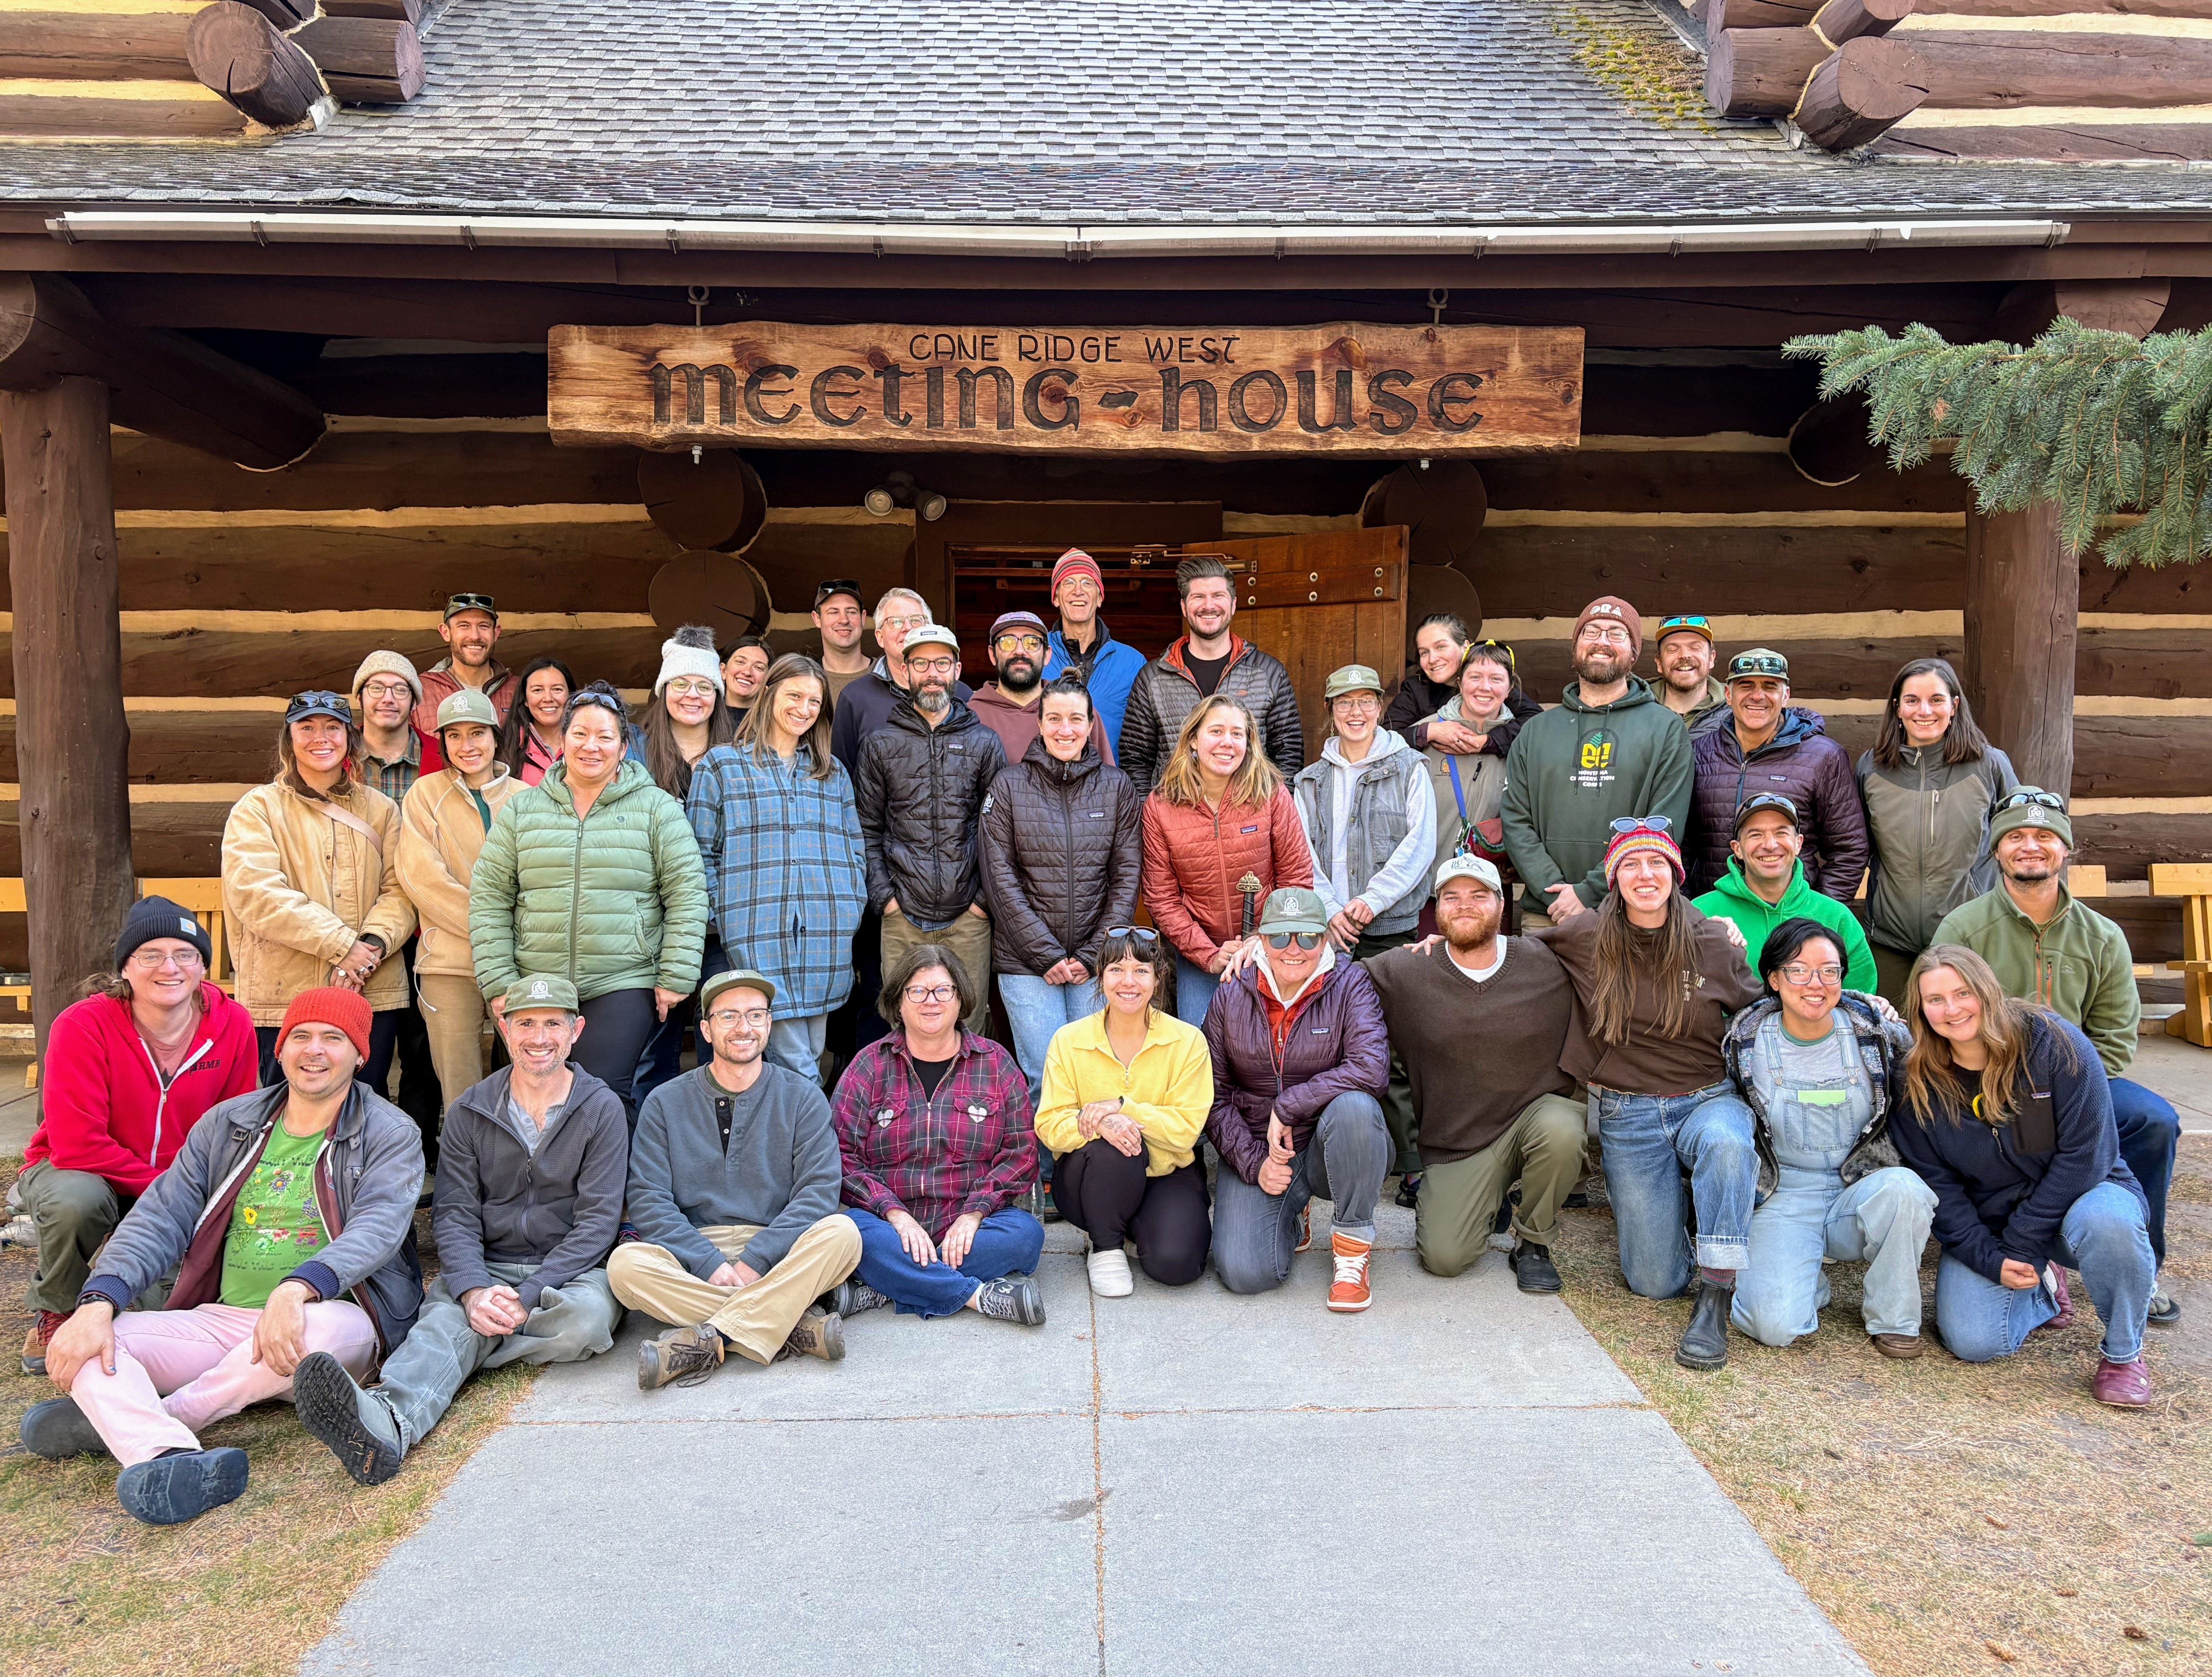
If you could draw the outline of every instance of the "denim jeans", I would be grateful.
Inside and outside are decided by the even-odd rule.
[[[506,1337],[488,1337],[476,1333],[442,1278],[432,1282],[419,1316],[407,1338],[385,1363],[377,1392],[392,1410],[400,1431],[403,1451],[413,1449],[444,1415],[462,1383],[474,1372],[519,1362],[534,1364],[580,1361],[608,1350],[625,1313],[611,1290],[605,1270],[586,1270],[560,1290],[546,1290],[522,1327]],[[536,1272],[535,1264],[491,1262],[485,1266],[495,1281],[516,1286]]]
[[[1598,1124],[1606,1184],[1615,1216],[1621,1272],[1631,1290],[1646,1297],[1672,1297],[1685,1291],[1694,1265],[1719,1271],[1741,1271],[1746,1265],[1757,1180],[1753,1112],[1726,1081],[1683,1095],[1647,1096],[1590,1088],[1590,1109]],[[1686,1236],[1686,1211],[1694,1208],[1695,1253]]]
[[[1862,1314],[1869,1334],[1918,1335],[1923,1315],[1919,1267],[1937,1198],[1913,1171],[1899,1166],[1880,1169],[1845,1187],[1835,1170],[1817,1170],[1784,1164],[1775,1189],[1752,1215],[1748,1261],[1739,1275],[1730,1316],[1738,1330],[1768,1346],[1781,1346],[1814,1332],[1831,1291],[1821,1261],[1866,1261]]]
[[[820,1057],[825,1046],[829,1016],[825,1014],[806,1018],[774,1017],[763,1056],[772,1063],[797,1072],[818,1086],[821,1079]]]
[[[1040,976],[1003,973],[999,979],[1000,991],[1012,1030],[1016,1059],[1029,1084],[1034,1111],[1051,1036],[1062,1026],[1101,1011],[1103,1005],[1102,992],[1097,978],[1070,985],[1048,984]]]
[[[2078,1270],[2105,1328],[2102,1356],[2114,1363],[2130,1363],[2139,1358],[2156,1273],[2142,1203],[2126,1188],[2107,1182],[2091,1189],[2069,1208],[2049,1255],[2051,1261]],[[1946,1346],[1964,1362],[1985,1362],[2013,1354],[2033,1329],[2057,1315],[2056,1301],[2044,1285],[2017,1291],[1992,1281],[1946,1253],[1939,1265],[1935,1297],[1938,1330]]]
[[[2108,1081],[2121,1153],[2144,1192],[2149,1208],[2146,1228],[2155,1261],[2162,1266],[2166,1256],[2165,1225],[2167,1195],[2173,1171],[2179,1131],[2179,1117],[2172,1104],[2153,1091],[2128,1079],[2115,1077]]]
[[[866,1210],[847,1206],[844,1212],[860,1230],[861,1253],[856,1273],[862,1281],[893,1301],[898,1313],[939,1318],[961,1310],[981,1282],[1034,1271],[1042,1256],[1043,1225],[1027,1211],[1008,1208],[987,1215],[977,1229],[969,1253],[957,1269],[940,1261],[926,1266],[916,1264],[906,1252],[896,1230],[886,1220]]]
[[[1175,1011],[1177,1018],[1185,1023],[1202,1029],[1208,1007],[1222,981],[1178,953],[1176,957],[1176,993]]]
[[[1283,1194],[1275,1196],[1243,1180],[1224,1157],[1216,1179],[1212,1244],[1215,1267],[1224,1285],[1234,1293],[1256,1293],[1273,1290],[1288,1279],[1300,1212],[1312,1198],[1330,1199],[1334,1204],[1333,1230],[1370,1243],[1375,1236],[1374,1209],[1392,1154],[1382,1105],[1370,1094],[1350,1091],[1334,1098],[1320,1115],[1314,1133],[1292,1161],[1291,1180]]]

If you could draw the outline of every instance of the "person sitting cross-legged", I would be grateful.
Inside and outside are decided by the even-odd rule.
[[[627,1208],[641,1239],[616,1248],[607,1268],[616,1298],[672,1328],[640,1347],[639,1383],[647,1391],[719,1368],[729,1350],[763,1365],[794,1352],[836,1361],[845,1354],[842,1318],[815,1303],[854,1271],[862,1250],[857,1226],[837,1210],[842,1170],[829,1101],[808,1078],[763,1059],[772,1026],[775,982],[755,970],[717,973],[702,987],[700,1006],[712,1059],[657,1089],[646,1099],[632,1142]]]
[[[862,1048],[839,1082],[832,1105],[843,1170],[842,1198],[862,1240],[856,1285],[848,1282],[838,1299],[841,1315],[894,1303],[900,1312],[935,1318],[968,1309],[992,1319],[1035,1325],[1046,1319],[1034,1272],[1042,1249],[1042,1224],[1020,1204],[1036,1180],[1038,1167],[1027,1085],[1011,1053],[960,1024],[973,1006],[972,978],[948,948],[927,942],[912,948],[886,973],[878,1006],[894,1031]]]
[[[52,1459],[105,1450],[124,1464],[116,1491],[125,1510],[148,1524],[176,1524],[237,1498],[246,1488],[248,1457],[236,1447],[203,1448],[200,1430],[256,1402],[292,1395],[295,1370],[310,1352],[327,1352],[357,1376],[406,1339],[423,1298],[411,1227],[424,1166],[420,1132],[410,1116],[354,1078],[371,1048],[372,1006],[358,990],[318,987],[295,994],[278,1029],[276,1058],[283,1081],[216,1105],[193,1128],[173,1164],[138,1199],[102,1250],[73,1314],[47,1344],[47,1376],[66,1396],[33,1406],[21,1419],[21,1439],[30,1454]],[[131,1303],[174,1266],[178,1275],[164,1309],[137,1311]]]
[[[1730,1315],[1735,1328],[1771,1346],[1815,1333],[1830,1291],[1823,1267],[1826,1261],[1866,1261],[1862,1317],[1875,1351],[1894,1359],[1920,1356],[1922,1309],[1919,1267],[1937,1200],[1929,1187],[1902,1164],[1887,1132],[1911,1044],[1910,1030],[1864,994],[1846,991],[1846,951],[1822,920],[1808,915],[1787,919],[1764,941],[1756,964],[1770,993],[1730,1018],[1722,1050],[1732,1081],[1754,1114],[1760,1200],[1751,1218],[1747,1261],[1740,1273]]]
[[[1331,1249],[1335,1271],[1327,1307],[1340,1313],[1365,1310],[1371,1299],[1368,1266],[1376,1232],[1373,1211],[1393,1151],[1379,1099],[1389,1077],[1389,1039],[1379,1000],[1364,968],[1339,951],[1328,938],[1330,913],[1318,892],[1286,887],[1268,896],[1259,921],[1259,957],[1223,982],[1209,1006],[1203,1029],[1211,1054],[1214,1096],[1206,1132],[1220,1155],[1212,1246],[1216,1271],[1231,1291],[1255,1294],[1279,1287],[1287,1279],[1311,1198],[1328,1198],[1334,1205]]]
[[[628,1130],[623,1104],[606,1084],[568,1060],[582,1024],[574,984],[556,975],[520,977],[507,990],[499,1027],[513,1063],[463,1091],[447,1111],[432,1218],[441,1268],[409,1339],[383,1364],[380,1384],[364,1391],[337,1358],[319,1351],[303,1358],[293,1379],[302,1426],[331,1449],[356,1482],[372,1486],[388,1480],[447,1410],[463,1381],[481,1369],[582,1360],[609,1350],[622,1316],[602,1265],[619,1227],[627,1171]]]

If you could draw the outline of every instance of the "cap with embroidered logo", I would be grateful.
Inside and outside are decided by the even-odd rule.
[[[534,1009],[553,1008],[575,1013],[580,1008],[578,995],[574,984],[563,975],[525,975],[513,981],[504,995],[504,1008],[507,1014]]]

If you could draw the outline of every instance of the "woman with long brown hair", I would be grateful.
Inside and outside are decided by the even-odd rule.
[[[1143,808],[1142,896],[1152,919],[1176,953],[1175,1012],[1185,1024],[1200,1024],[1225,967],[1255,927],[1244,922],[1248,903],[1255,921],[1258,907],[1278,886],[1312,887],[1311,850],[1293,798],[1279,770],[1255,744],[1258,729],[1251,711],[1238,699],[1218,693],[1200,702],[1189,714]]]
[[[1746,1261],[1759,1171],[1753,1112],[1729,1080],[1722,1048],[1728,1016],[1760,997],[1732,925],[1705,916],[1682,896],[1683,860],[1666,817],[1618,819],[1603,859],[1607,894],[1595,909],[1534,933],[1559,959],[1574,983],[1587,1025],[1584,1037],[1571,1036],[1563,1070],[1586,1085],[1616,1224],[1621,1271],[1631,1290],[1646,1297],[1674,1298],[1697,1279],[1697,1303],[1675,1356],[1680,1365],[1705,1371],[1724,1366],[1735,1277]],[[1686,1209],[1695,1212],[1695,1249],[1685,1238]]]
[[[514,689],[515,698],[501,726],[498,756],[520,784],[535,786],[560,756],[567,702],[576,685],[572,671],[561,659],[543,655],[522,667]]]
[[[2010,1355],[2039,1328],[2068,1326],[2074,1315],[2061,1267],[2078,1269],[2106,1327],[2092,1394],[2108,1406],[2144,1407],[2153,1396],[2141,1349],[2156,1276],[2143,1192],[2121,1155],[2107,1081],[2095,1048],[2077,1028],[2046,1007],[2006,996],[1988,963],[1962,945],[1937,945],[1921,954],[1910,973],[1913,1044],[1905,1061],[1903,1097],[1890,1131],[1900,1156],[1936,1194],[1934,1231],[1942,1248],[1935,1293],[1938,1331],[1949,1351],[1966,1362],[1984,1362]]]

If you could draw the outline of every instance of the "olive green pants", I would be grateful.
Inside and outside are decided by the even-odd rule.
[[[1583,1169],[1584,1106],[1564,1096],[1545,1095],[1528,1104],[1492,1145],[1460,1160],[1429,1164],[1422,1175],[1416,1212],[1416,1251],[1425,1269],[1444,1277],[1459,1274],[1486,1250],[1500,1204],[1516,1179],[1522,1186],[1522,1198],[1513,1220],[1513,1233],[1522,1241],[1547,1247],[1553,1240],[1557,1212]]]

